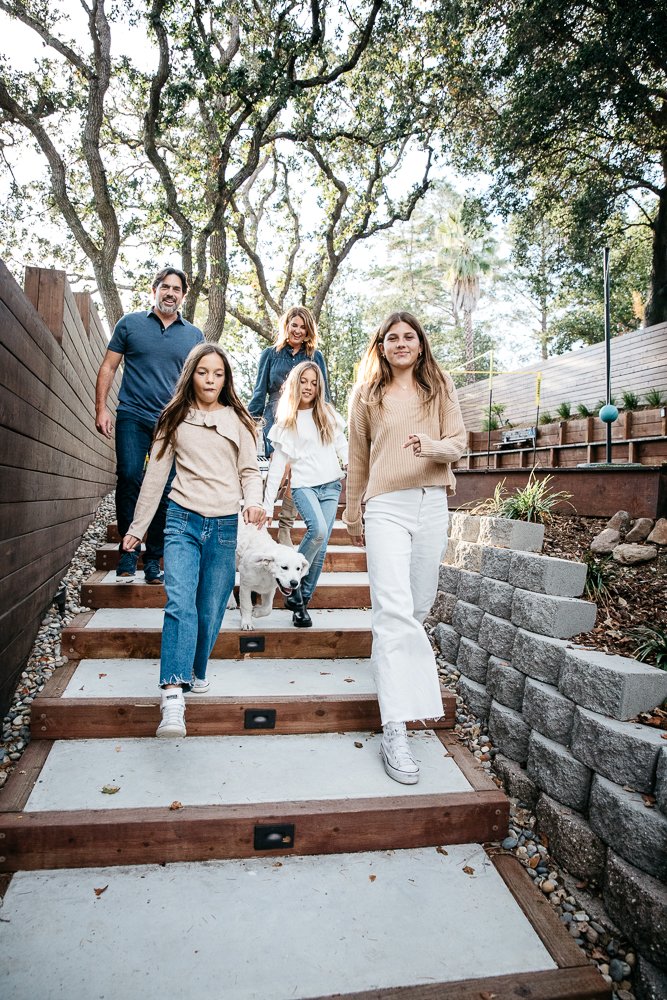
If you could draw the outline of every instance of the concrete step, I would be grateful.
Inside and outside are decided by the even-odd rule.
[[[145,584],[143,570],[139,570],[133,579],[117,578],[115,571],[99,571],[91,575],[82,586],[81,603],[90,608],[119,607],[165,607],[166,593],[163,585]],[[309,606],[311,610],[315,608],[325,609],[362,608],[371,606],[367,572],[323,572]],[[284,598],[277,590],[272,607],[279,609],[284,608]],[[238,585],[235,593],[238,601]]]
[[[335,732],[380,728],[379,710],[368,660],[350,659],[306,659],[270,660],[257,658],[246,660],[210,660],[207,675],[212,685],[206,695],[187,694],[187,722],[189,735],[272,734]],[[141,737],[153,736],[159,721],[158,659],[135,660],[118,658],[76,660],[58,669],[31,706],[31,739],[63,739]],[[456,697],[451,691],[443,691],[444,716],[437,728],[454,728]],[[416,720],[410,728],[424,728]]]
[[[324,572],[365,572],[367,568],[366,555],[365,550],[348,544],[336,544],[328,549],[324,563]],[[96,554],[96,570],[115,570],[119,557],[118,543],[107,543],[98,547]],[[138,566],[142,566],[141,558]]]
[[[468,843],[447,847],[308,857],[270,858],[19,873],[12,878],[4,901],[0,946],[8,957],[2,977],[4,1000],[22,1000],[35,996],[88,1000],[92,996],[115,1000],[139,996],[146,1000],[195,997],[205,1000],[301,1000],[331,996],[415,1000],[511,1000],[521,996],[541,1000],[603,1000],[612,994],[595,968],[589,964],[514,857],[488,855],[480,845]]]
[[[239,658],[245,655],[262,655],[272,658],[302,657],[306,655],[317,658],[367,657],[371,650],[371,612],[362,609],[330,610],[314,609],[312,613],[313,627],[299,630],[293,626],[291,612],[284,610],[275,610],[267,617],[256,620],[257,628],[254,632],[240,629],[240,614],[239,610],[226,612],[219,635],[212,652],[214,658]],[[150,658],[159,657],[160,651],[163,610],[155,608],[108,608],[77,615],[62,634],[62,651],[69,659],[114,657]]]
[[[342,520],[337,519],[334,524],[330,540],[331,545],[341,544],[345,545],[349,544],[350,536],[345,525]],[[291,534],[292,542],[298,544],[304,535],[306,530],[304,522],[297,520],[291,530]],[[116,524],[112,523],[107,526],[107,541],[118,544],[120,540]],[[269,530],[273,537],[277,539],[278,527],[277,523],[273,523]]]
[[[415,785],[400,785],[385,774],[379,754],[380,736],[369,731],[299,735],[189,736],[181,740],[131,739],[40,741],[30,744],[21,771],[15,771],[0,794],[0,831],[3,847],[1,871],[243,857],[394,849],[448,843],[500,840],[507,832],[509,802],[473,756],[447,731],[423,730],[409,734],[410,745],[420,764],[420,782]]]

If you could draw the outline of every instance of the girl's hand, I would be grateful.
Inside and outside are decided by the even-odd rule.
[[[122,544],[123,551],[132,551],[140,544],[140,539],[130,534],[126,534],[123,539]]]
[[[352,545],[362,548],[365,547],[365,537],[363,533],[359,535],[350,535],[350,541]]]
[[[254,524],[258,529],[263,526],[266,520],[266,512],[263,507],[253,506],[244,510],[243,515],[244,522],[247,524]]]
[[[412,447],[414,455],[417,457],[421,457],[421,445],[420,438],[416,435],[409,435],[402,447],[405,448]]]

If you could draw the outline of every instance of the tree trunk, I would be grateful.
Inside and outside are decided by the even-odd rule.
[[[226,314],[226,293],[229,275],[229,267],[227,261],[226,233],[224,227],[212,234],[210,242],[210,280],[208,300],[208,315],[204,328],[204,334],[207,341],[214,343],[219,342],[224,329]]]
[[[541,295],[540,308],[541,317],[540,322],[540,338],[541,356],[542,360],[548,360],[548,345],[547,322],[547,304],[546,295]]]
[[[113,273],[113,269],[98,261],[92,262],[99,293],[101,297],[108,326],[111,332],[124,312],[123,306]]]
[[[667,320],[667,186],[661,190],[656,216],[653,225],[653,244],[650,293],[646,308],[645,319],[645,325],[650,326]],[[663,157],[663,170],[667,181],[667,152]]]
[[[475,364],[474,335],[472,319],[472,312],[464,308],[464,330],[466,363],[466,368],[468,371],[466,375],[466,383],[471,384],[476,381],[476,377],[473,371]]]

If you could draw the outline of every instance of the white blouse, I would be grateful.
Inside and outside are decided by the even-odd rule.
[[[268,434],[274,447],[265,488],[264,507],[269,517],[273,516],[275,500],[288,463],[291,467],[291,484],[292,488],[319,486],[345,477],[340,465],[346,466],[348,461],[348,443],[344,434],[345,422],[338,412],[333,411],[335,422],[334,440],[327,444],[322,443],[314,421],[312,408],[297,411],[297,427],[288,429],[275,423]]]

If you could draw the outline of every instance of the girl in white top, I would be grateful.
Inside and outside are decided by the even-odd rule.
[[[319,579],[340,496],[344,474],[340,466],[347,467],[348,447],[344,432],[344,420],[325,399],[324,379],[316,363],[307,361],[294,368],[285,382],[277,409],[275,422],[268,434],[274,449],[265,489],[264,505],[268,518],[272,517],[276,495],[288,463],[291,468],[291,489],[295,505],[308,529],[299,549],[311,566],[301,585],[302,606],[297,594],[285,600],[285,606],[293,611],[293,622],[296,627],[309,627],[313,624],[306,608]]]

